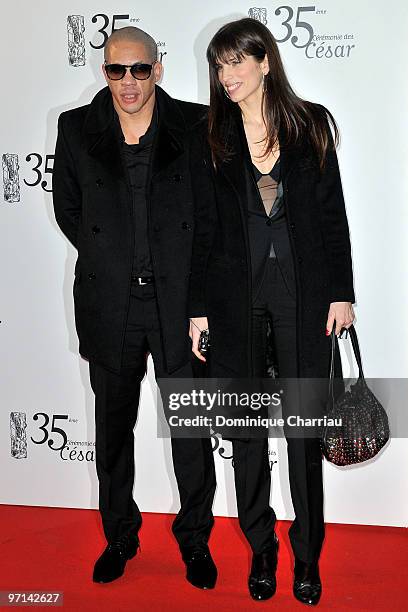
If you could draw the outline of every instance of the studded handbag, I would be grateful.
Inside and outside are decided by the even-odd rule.
[[[321,441],[322,451],[327,460],[338,466],[343,466],[360,463],[372,458],[382,449],[389,439],[389,424],[386,412],[381,404],[369,388],[364,378],[359,345],[355,328],[352,324],[348,330],[359,371],[359,376],[356,382],[336,398],[334,396],[334,363],[335,341],[335,327],[333,326],[331,337],[331,351],[329,389],[329,395],[327,407],[327,418]]]

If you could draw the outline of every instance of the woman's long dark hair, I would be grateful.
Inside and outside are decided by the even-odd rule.
[[[269,73],[264,77],[263,110],[267,133],[265,151],[265,156],[270,153],[278,142],[278,136],[281,131],[284,135],[284,142],[280,146],[301,143],[307,138],[315,150],[321,169],[332,138],[327,125],[328,118],[333,126],[334,136],[334,146],[338,144],[339,134],[335,120],[329,111],[323,112],[322,108],[298,97],[293,90],[286,76],[276,41],[267,27],[255,19],[244,18],[229,23],[220,28],[211,41],[207,50],[207,59],[209,64],[210,88],[209,139],[214,164],[222,160],[229,159],[233,153],[229,148],[225,132],[225,127],[230,119],[235,104],[225,95],[225,91],[218,78],[217,64],[221,62],[227,63],[231,58],[241,59],[245,56],[252,56],[260,62],[267,56],[269,64]]]

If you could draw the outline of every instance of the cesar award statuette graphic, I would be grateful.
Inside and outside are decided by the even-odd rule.
[[[85,65],[85,42],[84,31],[85,33],[84,18],[82,15],[69,15],[67,18],[68,44],[68,55],[69,65],[76,67]]]
[[[18,459],[27,458],[27,444],[26,429],[27,425],[26,420],[26,413],[22,412],[10,412],[10,425],[11,447],[11,457]]]
[[[7,153],[2,155],[2,169],[3,175],[4,197],[5,202],[15,203],[20,201],[19,166],[17,154]]]
[[[267,10],[268,9],[264,8],[253,7],[248,10],[248,16],[253,19],[257,20],[265,25],[267,25]]]

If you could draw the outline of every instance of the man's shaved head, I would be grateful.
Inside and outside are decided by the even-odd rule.
[[[105,45],[104,52],[105,61],[109,61],[109,52],[111,46],[118,42],[132,42],[144,45],[150,57],[146,58],[153,62],[158,57],[157,45],[154,39],[144,31],[136,27],[128,26],[123,28],[116,30],[109,36]]]

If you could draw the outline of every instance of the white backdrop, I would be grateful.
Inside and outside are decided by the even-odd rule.
[[[0,44],[3,67],[0,136],[4,193],[0,193],[0,380],[1,398],[0,427],[0,503],[94,508],[98,506],[94,457],[93,398],[89,387],[87,362],[78,356],[73,317],[72,286],[76,253],[62,236],[53,217],[50,187],[57,119],[61,111],[87,103],[104,84],[100,69],[105,30],[134,24],[149,32],[159,43],[165,69],[162,85],[174,97],[207,103],[208,86],[205,50],[212,35],[223,23],[249,14],[266,22],[279,43],[289,77],[299,95],[327,106],[337,119],[342,135],[339,157],[351,234],[355,276],[357,324],[367,377],[406,377],[408,369],[407,330],[407,197],[404,173],[407,163],[407,75],[401,60],[408,55],[407,31],[408,17],[406,0],[324,0],[305,2],[264,0],[261,8],[240,0],[208,0],[203,4],[191,1],[140,3],[93,0],[86,2],[37,0],[34,4],[19,0],[2,4],[2,34]],[[408,522],[407,451],[405,439],[393,439],[379,458],[368,464],[343,470],[324,463],[326,521],[406,526]],[[169,441],[158,439],[152,362],[143,386],[140,413],[136,431],[136,498],[143,511],[176,512],[178,496],[171,464]],[[285,441],[271,441],[272,502],[280,519],[293,517],[287,478]],[[217,444],[215,452],[218,480],[214,514],[236,516],[229,442]],[[72,66],[69,62],[69,38],[76,43],[70,50]],[[71,15],[71,33],[68,38],[67,19]]]

